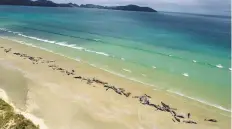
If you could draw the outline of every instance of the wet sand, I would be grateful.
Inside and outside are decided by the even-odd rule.
[[[188,99],[173,95],[168,94],[163,91],[155,90],[151,87],[135,82],[117,76],[91,66],[83,62],[78,62],[53,53],[49,52],[33,47],[24,45],[4,39],[0,39],[0,53],[0,88],[6,92],[11,101],[16,107],[37,117],[42,119],[49,129],[90,129],[94,128],[101,129],[172,129],[230,129],[230,118],[220,113],[230,116],[230,113],[220,111],[212,107],[207,106],[197,102],[192,102]],[[134,98],[134,96],[141,96],[145,94],[151,96],[148,102],[162,106],[161,101],[173,108],[177,108],[176,113],[185,117],[178,122],[170,112],[157,110],[153,107],[139,101],[139,98]],[[108,91],[101,83],[92,82],[93,78],[106,82],[111,86],[118,88],[124,88],[126,93],[131,92],[130,96],[121,95],[110,88]],[[32,57],[41,57],[42,59],[37,62],[14,53],[26,54]],[[74,70],[74,75],[61,72],[63,70],[57,70],[57,67],[67,70],[70,74]],[[73,78],[78,76],[91,79],[89,85],[86,79]],[[198,124],[189,124],[182,121],[195,121]],[[217,122],[204,121],[204,119],[216,119]],[[191,113],[190,119],[186,114]],[[56,64],[56,68],[52,67]],[[7,52],[10,48],[11,50]]]

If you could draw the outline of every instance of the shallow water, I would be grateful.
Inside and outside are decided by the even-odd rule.
[[[0,36],[4,36],[13,39],[18,40],[51,50],[51,51],[71,57],[78,60],[82,60],[100,68],[119,74],[131,79],[140,81],[160,89],[173,93],[188,97],[225,110],[230,111],[230,79],[231,69],[230,58],[230,17],[193,15],[189,14],[165,13],[162,12],[156,13],[129,12],[89,9],[62,8],[20,7],[0,6]]]

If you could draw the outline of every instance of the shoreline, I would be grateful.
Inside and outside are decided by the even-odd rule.
[[[4,39],[16,42],[21,44],[24,45],[40,49],[51,53],[56,55],[61,56],[65,58],[70,59],[75,61],[84,63],[90,66],[104,71],[109,73],[131,81],[133,81],[137,83],[151,87],[156,90],[162,90],[160,89],[159,89],[152,84],[147,83],[133,78],[128,77],[125,75],[119,74],[113,71],[108,70],[104,68],[98,67],[97,66],[93,64],[89,64],[89,63],[82,60],[78,60],[74,58],[69,57],[59,53],[54,52],[51,50],[41,47],[36,46],[31,44],[26,43],[23,41],[19,41],[11,39],[10,39],[7,37],[0,37],[2,39]],[[231,110],[224,107],[220,105],[211,103],[204,100],[194,98],[194,97],[183,95],[185,94],[174,91],[170,90],[166,90],[163,92],[169,92],[167,93],[173,94],[177,96],[183,97],[187,99],[195,101],[201,104],[215,108],[218,110],[220,110],[231,113],[232,112]],[[126,69],[123,69],[125,71],[130,72],[132,72]],[[224,116],[231,117],[231,115],[227,116],[227,115]],[[70,46],[66,46],[64,47],[68,47]]]
[[[193,84],[191,86],[205,87],[203,86],[206,84],[200,83],[192,84],[194,83],[199,81],[193,81],[189,83],[185,83],[174,84],[177,86],[181,86],[176,89],[172,89],[172,88],[173,87],[168,87],[168,89],[171,89],[174,91],[170,94],[173,94],[184,97],[187,99],[191,99],[192,100],[197,101],[202,104],[204,104],[208,106],[214,107],[220,110],[226,111],[231,113],[231,105],[227,103],[231,101],[228,100],[228,93],[226,89],[223,89],[227,96],[224,98],[227,98],[225,101],[219,101],[221,100],[216,98],[222,98],[219,96],[223,93],[221,90],[221,93],[214,97],[208,95],[203,95],[200,97],[198,97],[198,92],[194,90],[193,91],[187,90],[183,92],[179,91],[179,89],[184,89],[184,85]],[[29,39],[41,41],[44,43],[55,44],[61,46],[63,46],[66,50],[66,47],[69,48],[80,51],[89,52],[93,53],[98,55],[98,54],[111,57],[115,57],[114,55],[110,55],[106,53],[99,51],[92,51],[91,49],[87,49],[83,47],[75,46],[75,44],[66,44],[65,42],[61,42],[34,37],[29,35],[26,35],[21,32],[15,32],[4,28],[0,28],[0,30],[24,37]],[[146,85],[155,87],[156,89],[162,90],[162,88],[153,86],[155,85],[152,85],[156,83],[157,82],[151,81],[151,78],[146,78],[142,73],[141,76],[145,77],[142,79],[138,78],[137,74],[135,78],[129,77],[123,74],[118,73],[111,70],[107,70],[107,68],[101,67],[97,67],[97,68],[111,73],[118,76]],[[189,62],[196,63],[202,65],[208,65],[211,67],[221,71],[225,71],[229,70],[231,73],[231,69],[223,64],[222,66],[219,62],[215,63],[211,63],[198,60],[188,60]],[[187,71],[182,73],[178,73],[182,76],[189,77],[189,79],[192,79],[190,73],[190,77]],[[201,90],[210,90],[206,93],[214,92],[214,94],[217,94],[216,90],[213,89],[215,88],[207,88]],[[79,59],[71,58],[67,56],[63,55],[59,53],[56,53],[56,54],[72,59],[76,61],[79,61]],[[40,47],[36,47],[53,53],[55,53],[50,50]],[[177,58],[175,57],[182,58],[174,55],[168,55],[168,54],[164,56],[173,57]],[[96,65],[82,61],[85,63],[91,66],[96,67]],[[128,73],[132,73],[135,71],[129,71],[131,72],[125,71],[124,67],[120,69]],[[219,84],[211,85],[214,83],[205,85],[210,86],[220,86]],[[170,82],[169,86],[173,85]],[[167,89],[166,91],[170,93],[170,92]],[[164,55],[164,52],[160,54]],[[181,82],[185,80],[182,80],[178,82]],[[15,41],[17,42],[21,42],[22,41]],[[175,83],[176,82],[171,80],[171,81]],[[33,46],[32,44],[28,46]],[[22,42],[24,45],[23,40]],[[157,76],[159,76],[158,73]],[[225,85],[228,86],[228,85],[229,84]],[[121,57],[116,57],[119,58]],[[171,76],[174,77],[176,76]]]
[[[95,78],[102,78],[99,80],[107,80],[107,83],[116,85],[117,86],[123,86],[123,88],[128,89],[125,91],[129,91],[134,95],[143,95],[139,97],[141,103],[144,105],[144,101],[145,101],[145,105],[152,104],[152,102],[147,103],[147,101],[149,97],[144,97],[144,94],[153,94],[151,95],[152,101],[154,97],[156,99],[156,103],[162,101],[166,103],[168,103],[168,105],[174,105],[170,107],[176,107],[178,110],[180,107],[184,107],[188,110],[194,105],[189,104],[183,105],[183,98],[180,98],[176,99],[176,97],[172,98],[171,97],[167,97],[167,95],[162,95],[165,94],[161,91],[156,91],[154,94],[152,90],[151,91],[151,87],[143,87],[142,88],[140,84],[135,84],[135,82],[131,82],[131,80],[125,80],[124,78],[116,77],[114,76],[116,75],[111,75],[108,73],[104,73],[103,71],[97,70],[95,69],[97,68],[88,68],[91,66],[85,66],[86,64],[82,62],[78,62],[82,70],[83,74],[84,75],[80,74],[81,76],[91,78],[95,77],[96,74],[91,75],[91,73],[93,73],[96,71],[98,76]],[[14,49],[18,49],[29,52],[30,54],[29,53],[30,56],[34,54],[35,53],[29,51],[30,47],[28,45],[28,49],[25,44],[24,46],[20,46],[20,44],[10,43],[12,41],[2,40],[4,42],[9,42],[7,43],[9,44],[3,43],[4,46],[12,47],[12,51],[14,51]],[[198,114],[204,110],[200,108],[199,109],[195,106],[193,107],[194,109],[193,118],[197,119],[198,124],[200,127],[205,127],[207,128],[208,123],[200,122],[203,121],[202,116],[198,116],[200,115]],[[39,52],[38,53],[45,55],[49,55],[49,57],[55,57],[59,59],[62,57],[56,57],[58,56],[53,54],[55,53],[51,53],[49,54],[42,51],[44,50],[36,50],[36,48],[33,49]],[[113,89],[117,94],[117,92],[122,94],[124,93],[117,90],[120,88],[112,87],[111,85],[107,88]],[[74,66],[77,62],[74,64],[74,61],[68,61],[70,59],[61,59],[69,62],[70,62],[69,65],[73,65]],[[167,104],[161,104],[162,106],[161,110],[166,107],[170,106],[163,106]],[[88,71],[90,72],[90,77],[88,72],[87,74],[86,68],[87,69],[92,69]],[[217,124],[212,124],[214,125],[209,124],[209,129],[211,125],[212,126],[217,126]],[[209,111],[205,114],[215,114]],[[170,119],[170,116],[166,116],[169,117],[164,119]],[[9,48],[5,48],[3,49],[9,50]],[[100,73],[103,75],[99,76],[98,74]],[[176,103],[170,102],[174,100]],[[62,62],[61,64],[67,64],[63,62]],[[133,102],[132,98],[129,100]],[[194,116],[195,113],[199,115]],[[220,122],[221,117],[220,116],[219,120]],[[142,102],[141,101],[141,97],[142,99],[143,97]],[[35,64],[30,64],[33,65],[37,65]],[[135,85],[136,86],[131,86],[131,85]],[[19,57],[15,57],[13,58],[17,58]],[[117,79],[119,80],[121,81],[117,81]],[[179,125],[176,127],[180,127]],[[183,125],[181,126],[185,126],[187,125]],[[183,110],[182,113],[180,114],[183,114]],[[17,62],[22,62],[20,61],[19,61]],[[183,120],[182,120],[180,121],[185,121]],[[227,127],[228,126],[224,127],[227,128]],[[88,83],[88,78],[87,81]],[[127,86],[124,85],[129,85]]]

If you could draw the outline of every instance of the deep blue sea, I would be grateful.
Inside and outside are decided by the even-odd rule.
[[[6,6],[0,6],[0,36],[38,47],[70,57],[78,61],[82,61],[115,74],[161,90],[165,90],[171,94],[177,94],[227,111],[231,111],[231,100],[230,96],[231,92],[231,85],[230,81],[231,77],[231,35],[230,16],[199,15],[197,14],[171,13],[161,12],[156,13],[136,12],[106,10],[94,9],[66,8],[57,8]]]

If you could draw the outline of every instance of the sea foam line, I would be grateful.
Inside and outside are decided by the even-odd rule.
[[[169,92],[183,97],[196,101],[206,105],[208,105],[212,107],[214,107],[221,110],[229,112],[231,112],[231,110],[229,109],[227,109],[221,106],[214,104],[212,104],[208,102],[198,99],[193,97],[187,96],[182,93],[175,91],[171,90],[167,90],[167,92]]]
[[[4,28],[0,28],[0,30],[9,32],[10,33],[16,34],[16,35],[31,39],[44,42],[53,44],[57,44],[58,45],[67,47],[82,51],[84,51],[97,54],[100,55],[106,56],[110,56],[110,55],[104,52],[101,52],[88,49],[78,46],[75,45],[77,44],[67,44],[67,42],[61,42],[53,41],[49,40],[36,37],[32,36],[29,36],[19,32],[15,32],[8,30]]]
[[[123,68],[122,70],[126,71],[127,72],[131,73],[131,70]]]
[[[84,51],[97,54],[100,55],[106,56],[114,58],[118,58],[122,60],[122,61],[126,60],[124,58],[120,58],[113,55],[110,55],[104,52],[100,52],[91,50],[85,48],[79,47],[74,44],[72,45],[68,44],[65,42],[60,42],[52,41],[44,39],[38,38],[39,37],[28,36],[23,34],[19,32],[15,32],[7,29],[5,28],[0,28],[0,30],[15,34],[23,37],[32,39],[44,42],[57,44],[59,45],[68,47],[73,48],[75,49]],[[220,64],[217,65],[203,62],[195,61],[197,60],[192,60],[193,63],[204,64],[208,64],[209,66],[221,69],[224,69],[224,67]],[[169,54],[168,56],[170,57],[174,57],[174,55]],[[100,39],[94,39],[94,41],[100,41]],[[231,71],[230,68],[229,71]],[[157,67],[152,67],[155,68]]]

